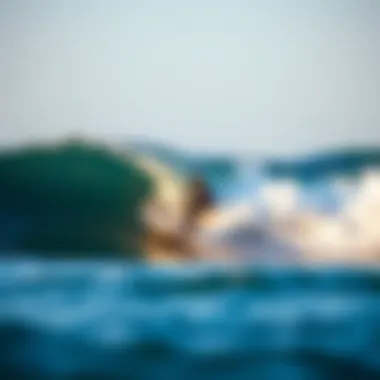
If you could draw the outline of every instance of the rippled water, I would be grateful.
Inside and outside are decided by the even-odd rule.
[[[283,266],[227,266],[211,264],[165,267],[135,266],[113,262],[71,262],[3,261],[0,265],[0,366],[3,379],[244,379],[380,379],[380,268],[307,268]]]

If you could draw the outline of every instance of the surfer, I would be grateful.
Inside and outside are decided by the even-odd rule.
[[[189,182],[189,197],[187,201],[184,224],[185,234],[190,234],[193,232],[196,225],[199,217],[205,212],[209,211],[214,205],[213,197],[209,188],[204,180],[200,176],[196,176]]]
[[[213,196],[208,186],[201,176],[197,175],[188,181],[183,190],[183,197],[179,203],[173,198],[156,202],[151,209],[148,226],[148,235],[149,247],[148,251],[154,254],[149,256],[155,260],[168,259],[189,259],[202,257],[205,253],[200,253],[200,248],[197,243],[197,231],[200,217],[213,208],[214,204]]]

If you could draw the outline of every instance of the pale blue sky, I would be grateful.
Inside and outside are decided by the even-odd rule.
[[[185,147],[215,151],[244,151],[285,154],[344,144],[380,143],[380,1],[376,0],[161,0],[102,0],[0,0],[0,112],[1,144],[8,144],[43,138],[53,138],[78,133],[127,140],[128,135],[145,135]]]

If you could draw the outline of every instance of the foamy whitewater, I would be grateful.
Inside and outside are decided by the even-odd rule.
[[[380,171],[367,171],[353,182],[338,181],[316,185],[316,189],[306,188],[296,182],[288,181],[267,182],[256,188],[254,195],[247,195],[238,202],[222,204],[212,217],[202,222],[201,234],[205,240],[209,239],[215,244],[219,244],[230,249],[232,255],[243,255],[245,259],[252,258],[286,260],[290,258],[298,260],[345,261],[371,261],[380,259]],[[320,198],[327,194],[328,201],[313,196],[313,191],[322,193]]]

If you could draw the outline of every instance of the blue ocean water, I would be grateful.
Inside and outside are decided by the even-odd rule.
[[[0,267],[0,369],[2,379],[213,379],[380,379],[380,268],[309,268],[278,266],[195,264],[157,267],[113,262],[46,262],[30,261],[2,261]]]
[[[0,226],[9,241],[0,264],[0,379],[76,380],[151,379],[232,379],[236,380],[257,379],[380,379],[380,268],[278,266],[253,263],[227,265],[202,263],[158,267],[109,261],[43,261],[27,259],[7,260],[5,256],[14,257],[12,245],[24,228],[19,215],[1,215]],[[303,205],[331,211],[339,207],[342,196],[323,174],[336,164],[318,164],[318,160],[299,165],[259,167],[253,163],[251,167],[234,160],[179,160],[166,152],[167,160],[175,162],[184,170],[191,172],[194,167],[207,179],[219,203],[254,198],[260,187],[267,179],[286,174],[301,186]],[[347,160],[341,160],[338,170],[347,169]],[[307,174],[312,172],[318,181],[310,181]]]

